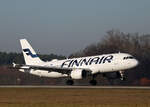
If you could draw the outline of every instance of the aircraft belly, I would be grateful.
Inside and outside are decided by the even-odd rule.
[[[31,74],[36,75],[42,77],[47,77],[56,78],[63,77],[67,77],[67,75],[65,74],[60,73],[56,72],[52,72],[41,70],[35,70],[30,72]]]
[[[115,67],[113,66],[115,65],[109,64],[103,64],[95,67],[95,72],[109,72],[116,71]]]

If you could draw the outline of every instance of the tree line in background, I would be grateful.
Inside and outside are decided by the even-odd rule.
[[[24,59],[22,53],[12,53],[0,52],[0,65],[10,65],[14,62],[18,64],[24,64]],[[38,55],[41,59],[45,61],[49,61],[53,59],[65,59],[65,56],[59,55],[51,54],[49,55]]]
[[[0,52],[0,85],[49,85],[47,84],[52,85],[54,85],[60,83],[61,83],[60,79],[44,78],[39,77],[37,76],[31,75],[27,73],[23,73],[15,69],[10,69],[10,66],[11,68],[13,62],[17,63],[18,64],[23,64],[25,63],[24,60],[22,53],[12,53]],[[48,54],[50,55],[37,55],[44,61],[49,61],[53,59],[65,59],[65,56],[52,54]]]
[[[92,44],[88,46],[83,50],[70,55],[71,59],[73,57],[87,56],[104,54],[111,53],[117,53],[119,52],[128,53],[134,56],[140,62],[139,66],[134,69],[129,70],[127,70],[132,72],[125,72],[127,76],[127,79],[126,84],[129,85],[134,85],[132,84],[139,85],[150,85],[150,47],[150,34],[143,34],[141,35],[137,33],[127,33],[121,32],[117,30],[111,30],[107,32],[103,39],[102,39],[97,43]]]
[[[85,56],[89,56],[96,55],[111,53],[117,53],[119,52],[128,53],[132,55],[137,59],[138,59],[140,63],[138,67],[134,68],[135,69],[128,70],[125,73],[127,77],[127,80],[124,82],[122,82],[118,80],[115,81],[115,85],[150,85],[150,38],[150,34],[143,34],[141,35],[137,33],[126,33],[115,30],[111,30],[106,33],[106,34],[98,43],[94,43],[88,46],[84,49],[78,52],[74,53],[70,55],[70,58]],[[5,68],[2,68],[5,69],[0,71],[1,74],[4,70],[6,74],[9,74],[7,75],[8,79],[9,79],[13,78],[15,82],[12,84],[17,83],[18,80],[19,82],[19,84],[32,84],[31,81],[32,79],[33,83],[46,84],[55,84],[64,83],[64,79],[56,79],[56,80],[48,78],[39,79],[39,77],[27,75],[27,74],[18,73],[17,71],[13,72],[14,73],[18,76],[9,78],[10,73],[11,72],[7,73],[9,71]],[[12,64],[12,62],[20,63],[24,63],[23,57],[22,54],[14,53],[6,53],[0,52],[0,65],[7,65]],[[58,59],[64,59],[65,57],[60,55],[60,56],[52,54],[50,55],[39,55],[41,59],[45,60]],[[109,85],[109,81],[104,78],[100,76],[98,76],[97,79],[100,83],[100,85]],[[1,81],[2,79],[1,79],[3,75],[0,74],[1,76],[0,80],[0,84],[2,83]],[[76,82],[79,84],[82,83],[80,80]],[[5,78],[4,80],[3,78],[3,83],[8,82],[6,81],[4,82]],[[84,82],[87,82],[88,78],[87,80],[84,80]],[[25,79],[25,77],[26,75],[26,78],[30,78],[29,79]],[[36,82],[36,81],[40,81],[41,82]],[[23,81],[23,83],[21,82],[19,81]],[[16,75],[14,74],[13,74],[14,76]],[[19,76],[19,80],[18,78]]]

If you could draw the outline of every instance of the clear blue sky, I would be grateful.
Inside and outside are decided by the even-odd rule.
[[[19,39],[22,38],[27,38],[38,53],[45,54],[53,53],[57,54],[68,55],[81,49],[92,43],[98,42],[103,35],[104,37],[106,31],[113,29],[119,29],[123,32],[128,32],[133,33],[137,32],[141,33],[150,33],[150,0],[0,0],[0,51],[6,51],[21,52],[20,48]]]

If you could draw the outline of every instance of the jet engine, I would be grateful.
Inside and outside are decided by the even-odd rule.
[[[74,71],[73,69],[70,75],[72,79],[82,79],[87,77],[87,71],[80,69],[75,69]]]

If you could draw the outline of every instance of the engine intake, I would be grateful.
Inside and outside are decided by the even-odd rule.
[[[71,75],[70,75],[72,79],[82,79],[87,77],[87,71],[80,69],[76,69],[71,71]]]

